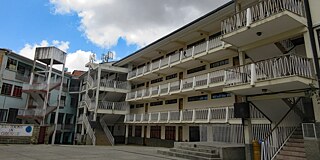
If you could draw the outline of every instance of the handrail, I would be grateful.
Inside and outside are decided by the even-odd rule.
[[[265,141],[272,133],[274,130],[278,128],[278,127],[282,122],[288,115],[293,109],[295,106],[296,108],[297,103],[300,101],[301,97],[299,97],[299,99],[292,105],[294,106],[290,108],[286,113],[280,120],[271,130],[266,136],[263,140]]]
[[[92,129],[88,119],[86,115],[83,115],[83,121],[86,128],[86,132],[87,132],[92,141],[92,143],[95,147],[96,143],[96,139],[93,129]]]
[[[106,135],[112,146],[114,146],[115,142],[114,138],[111,132],[107,126],[106,122],[102,119],[100,119],[100,123],[104,131],[104,132]]]
[[[294,111],[293,109],[300,100],[300,97],[296,102],[292,104],[292,106],[289,110],[273,128],[272,128],[270,132],[266,134],[267,136],[262,140],[261,147],[261,160],[268,160],[273,159],[282,148],[287,141],[290,137],[297,127],[299,127],[302,120]]]

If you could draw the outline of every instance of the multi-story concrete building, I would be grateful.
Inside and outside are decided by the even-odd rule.
[[[78,143],[107,144],[114,144],[116,140],[120,141],[124,136],[127,143],[156,146],[173,146],[173,142],[226,142],[234,144],[245,144],[247,159],[251,158],[252,140],[259,140],[262,145],[262,159],[283,158],[298,158],[319,159],[320,154],[318,137],[320,116],[318,100],[319,94],[319,64],[318,60],[320,32],[319,1],[315,0],[236,0],[228,3],[171,33],[130,55],[116,62],[96,64],[91,62],[87,64],[89,71],[79,77],[79,88],[75,90],[75,95],[79,94],[78,116],[76,134]]]
[[[98,64],[91,62],[85,65],[88,67],[88,71],[80,77],[81,81],[80,84],[79,101],[77,125],[77,143],[87,143],[101,145],[113,145],[116,143],[124,143],[125,127],[123,123],[124,115],[129,113],[129,104],[125,101],[126,93],[128,93],[130,89],[130,84],[126,81],[128,70],[127,68],[113,66],[112,63],[102,63]]]
[[[57,116],[57,129],[55,143],[73,144],[73,138],[76,110],[77,96],[74,96],[69,93],[69,87],[73,76],[69,74],[63,75],[62,71],[52,68],[49,57],[36,57],[36,60],[31,60],[13,52],[7,49],[0,49],[0,61],[1,65],[0,74],[0,83],[1,89],[0,102],[1,106],[0,113],[0,122],[10,124],[23,124],[27,123],[44,126],[53,126],[54,123],[57,106],[59,106],[59,113]],[[53,49],[47,53],[62,53],[62,58],[60,62],[53,58],[55,62],[64,64],[65,53],[55,48],[50,47]],[[38,143],[44,143],[45,138],[45,134],[40,134],[44,136],[38,139]],[[50,133],[47,139],[51,139],[53,129],[52,129],[46,133]],[[51,75],[50,82],[48,82],[49,72]],[[44,128],[39,130],[43,132],[47,132]],[[50,86],[48,91],[46,86]],[[38,60],[43,63],[36,62]],[[50,85],[46,85],[47,81]],[[57,104],[59,100],[60,105]]]
[[[124,122],[126,126],[126,142],[130,143],[157,146],[173,146],[173,142],[195,142],[199,141],[216,142],[228,142],[238,144],[245,144],[247,158],[251,158],[252,140],[258,140],[262,142],[262,159],[299,157],[297,158],[319,159],[320,154],[318,137],[320,116],[319,107],[319,64],[318,59],[319,47],[320,21],[319,12],[320,0],[236,0],[228,3],[173,32],[113,64],[113,66],[130,68],[127,79],[131,84],[132,91],[126,95],[126,101],[130,103],[130,114],[126,115]]]

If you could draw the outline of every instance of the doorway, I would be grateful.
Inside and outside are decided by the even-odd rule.
[[[178,141],[181,142],[183,141],[183,130],[182,126],[179,126],[178,129]]]
[[[199,126],[190,126],[189,129],[189,141],[192,142],[199,142],[200,140],[200,130]]]

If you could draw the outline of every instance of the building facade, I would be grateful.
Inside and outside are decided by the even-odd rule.
[[[33,117],[36,109],[44,106],[40,106],[35,98],[31,98],[30,93],[26,87],[30,82],[34,61],[6,49],[0,49],[1,58],[0,81],[1,90],[0,101],[1,105],[0,114],[0,122],[8,124],[32,124],[44,126],[53,126],[56,112],[56,108],[50,111],[46,114],[44,119],[38,119]],[[66,74],[63,79],[60,106],[59,104],[59,109],[57,131],[55,143],[71,144],[73,143],[74,127],[76,115],[77,101],[77,96],[70,95],[69,89],[70,83],[73,78],[73,75]],[[39,75],[34,75],[34,81],[38,84],[46,82],[45,74],[40,75],[41,72],[46,70],[46,66],[38,62],[35,65],[35,70],[39,72]],[[59,84],[50,90],[48,101],[48,104],[57,105],[59,94]],[[56,69],[52,69],[51,79],[53,83],[61,81],[61,74],[62,72]],[[53,131],[52,127],[50,132],[48,131],[50,138],[48,138],[50,142]],[[35,93],[38,91],[31,91]],[[44,143],[43,141],[38,143]]]

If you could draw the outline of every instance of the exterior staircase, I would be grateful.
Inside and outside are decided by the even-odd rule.
[[[98,145],[111,146],[112,145],[108,139],[100,123],[97,123],[97,125],[95,129],[96,143],[96,145]]]
[[[275,158],[277,160],[307,160],[304,146],[304,142],[303,138],[302,131],[301,127],[298,127],[290,137],[278,154]]]
[[[222,158],[220,155],[220,150],[221,149],[210,146],[204,146],[192,144],[184,143],[179,144],[181,145],[175,145],[175,147],[168,150],[158,150],[157,153],[168,156],[183,158],[191,160],[222,160]]]

